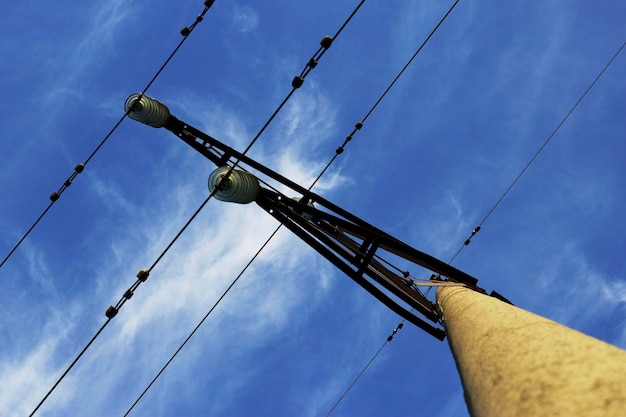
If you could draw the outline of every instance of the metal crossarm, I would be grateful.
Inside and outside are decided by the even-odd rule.
[[[407,320],[440,340],[444,339],[445,331],[441,328],[431,324],[416,315],[417,312],[425,319],[438,324],[441,318],[436,304],[420,292],[413,280],[403,273],[399,274],[388,268],[388,261],[384,260],[385,255],[395,256],[432,271],[435,280],[461,284],[477,291],[484,293],[477,285],[477,279],[438,259],[420,251],[375,227],[360,218],[283,176],[253,159],[171,115],[167,107],[155,100],[145,96],[133,95],[127,101],[129,117],[154,127],[164,127],[212,162],[220,168],[227,166],[246,166],[291,189],[295,195],[302,195],[300,199],[290,198],[278,192],[256,186],[258,190],[249,201],[254,201],[278,221],[389,308]],[[401,305],[411,307],[411,311]]]

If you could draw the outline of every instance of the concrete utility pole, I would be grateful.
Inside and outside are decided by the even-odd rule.
[[[450,347],[456,362],[464,389],[465,398],[470,414],[475,417],[551,416],[626,417],[626,351],[496,299],[462,287],[440,287],[437,292],[437,301],[441,311]]]

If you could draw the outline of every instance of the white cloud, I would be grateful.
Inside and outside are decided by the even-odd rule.
[[[75,412],[88,414],[107,407],[112,410],[121,409],[134,398],[223,291],[276,227],[277,223],[254,204],[243,206],[213,200],[154,269],[147,281],[143,283],[41,410],[40,415],[62,415],[71,409]],[[52,384],[75,354],[104,320],[104,309],[116,301],[134,281],[135,268],[148,267],[207,195],[197,196],[197,187],[189,187],[186,178],[164,176],[161,185],[167,198],[139,207],[125,193],[123,188],[93,172],[89,179],[92,191],[104,205],[102,222],[111,222],[110,232],[99,235],[106,250],[94,251],[96,258],[91,260],[95,274],[86,284],[95,289],[88,309],[73,309],[71,321],[54,316],[54,326],[60,336],[44,338],[24,350],[22,359],[12,363],[1,361],[3,380],[21,382],[19,390],[4,391],[0,414],[28,411]],[[228,365],[216,358],[229,357],[250,361],[253,352],[290,326],[303,323],[332,289],[334,273],[331,267],[318,259],[311,249],[283,229],[211,316],[206,325],[167,373],[171,379],[186,378],[198,370],[194,366],[184,365],[197,359],[214,367],[216,375],[227,373]],[[275,130],[300,137],[281,146],[283,153],[272,162],[289,177],[304,184],[311,182],[321,164],[305,152],[308,127],[300,124],[298,117],[305,110],[317,113],[315,140],[323,140],[333,128],[332,108],[309,97],[297,102],[285,123]],[[207,112],[235,142],[243,142],[248,133],[233,112],[213,110]],[[255,373],[237,372],[237,378],[221,388],[222,401],[227,404],[236,396],[237,388]],[[322,183],[320,188],[329,189],[342,182],[336,174]],[[311,265],[315,265],[320,276],[317,280],[303,280]],[[194,178],[202,178],[206,167],[196,165]],[[207,357],[201,352],[208,347],[217,354]],[[98,381],[97,386],[84,386],[83,380]],[[255,340],[254,346],[238,343],[237,340]],[[99,317],[86,319],[84,315],[93,314],[95,305]],[[51,308],[51,300],[44,300],[42,308]],[[257,153],[262,153],[266,146],[259,146]],[[167,393],[159,392],[157,396],[168,397]],[[120,210],[130,214],[118,216]],[[129,230],[120,236],[119,230]],[[51,281],[52,291],[57,287]]]
[[[548,261],[544,270],[536,280],[543,288],[542,300],[548,298],[552,300],[551,304],[542,306],[543,314],[556,321],[568,325],[575,322],[577,326],[582,327],[603,316],[608,316],[616,309],[622,308],[626,302],[626,286],[623,281],[607,276],[588,262],[584,254],[574,243],[563,244],[561,251]],[[622,334],[615,339],[608,341],[624,348],[626,340],[626,329],[622,329]],[[584,312],[580,307],[584,305]]]
[[[244,33],[248,33],[253,31],[258,28],[259,22],[259,17],[256,11],[252,7],[246,6],[237,6],[234,11],[233,20],[234,24],[239,32]]]

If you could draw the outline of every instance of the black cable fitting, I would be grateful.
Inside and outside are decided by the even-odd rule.
[[[312,58],[311,58],[307,64],[307,66],[311,68],[312,69],[316,67],[318,63],[318,61]]]
[[[49,197],[52,202],[53,202],[57,201],[60,197],[60,196],[57,192],[53,192],[50,196],[51,197]]]
[[[85,167],[86,166],[82,163],[80,163],[76,165],[74,169],[76,173],[80,174],[81,173],[82,173]]]
[[[471,240],[470,239],[466,239],[464,243],[465,246],[469,245],[471,242]]]
[[[342,152],[343,154],[344,149],[341,145],[340,147],[337,147],[336,152],[337,155],[341,154]]]
[[[333,39],[333,38],[327,35],[328,36],[324,36],[324,38],[320,41],[320,45],[325,49],[327,49],[332,45]]]
[[[184,36],[185,37],[189,35],[191,31],[190,30],[190,29],[186,26],[182,28],[180,32],[182,36]]]
[[[346,138],[345,142],[347,143],[347,142],[351,141],[353,137],[352,135],[348,135]]]
[[[205,0],[204,3],[204,5],[208,8],[209,8],[214,4],[215,0]]]
[[[140,281],[145,282],[149,276],[149,271],[146,269],[142,269],[138,272],[137,277]]]
[[[69,187],[72,183],[71,179],[68,178],[64,183],[65,188],[66,187]]]
[[[410,274],[409,271],[403,271],[402,273],[404,277],[405,278],[409,278]]]
[[[133,296],[134,292],[129,289],[124,293],[123,297],[128,300],[129,299]]]
[[[112,306],[109,306],[106,311],[105,314],[107,318],[111,319],[117,315],[118,311],[119,310]]]
[[[292,81],[292,87],[296,89],[301,87],[302,86],[304,82],[304,78],[301,76],[295,76],[293,80]]]
[[[397,326],[398,331],[400,328],[401,330],[403,326],[403,322],[400,322]]]
[[[202,22],[204,17],[202,16],[204,15],[198,15],[196,19],[196,23],[197,21],[198,23]]]
[[[393,337],[393,335],[389,335],[387,339],[387,343],[388,342],[392,341]]]
[[[359,130],[363,127],[363,123],[364,122],[360,121],[356,123],[355,126],[356,129]]]

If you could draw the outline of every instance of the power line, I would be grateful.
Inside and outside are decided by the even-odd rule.
[[[129,114],[128,110],[113,126],[94,149],[83,162],[76,165],[73,172],[63,183],[57,191],[53,192],[50,196],[50,202],[48,205],[30,227],[23,235],[0,263],[0,269],[45,216],[55,203],[83,170],[92,159],[109,139]],[[182,39],[170,54],[141,92],[142,95],[146,93],[178,51],[196,27],[204,18],[206,14],[216,0],[204,0],[205,6],[203,10],[189,27],[185,26],[181,31]]]
[[[352,140],[355,133],[362,128],[364,121],[369,117],[407,69],[435,33],[457,5],[460,0],[456,0],[439,21],[433,29],[420,45],[387,87],[363,118],[363,119],[356,124],[354,129],[346,138],[343,144],[336,149],[336,153],[315,181],[316,183],[339,155],[343,152],[346,145]],[[393,338],[397,331],[403,327],[405,320],[402,320],[394,329],[385,341],[339,397],[325,416],[329,417],[363,375],[384,348]]]
[[[334,156],[322,171],[314,182],[313,185],[324,175],[327,170],[337,157],[343,152],[345,147],[353,138],[357,131],[361,129],[364,123],[369,117],[404,73],[441,25],[459,2],[461,0],[456,0],[425,39],[387,87],[374,104],[360,121],[356,123],[354,128],[350,134],[346,138],[342,145],[337,148]]]
[[[138,272],[136,282],[130,288],[126,290],[124,294],[115,306],[110,306],[106,311],[106,321],[83,348],[77,356],[58,379],[31,413],[28,417],[32,417],[41,406],[48,398],[92,344],[100,335],[104,329],[117,314],[122,306],[133,296],[135,291],[141,283],[146,281],[151,271],[160,261],[187,228],[193,221],[213,196],[213,191],[203,202],[175,236],[152,264],[149,269],[143,269]]]
[[[484,222],[488,219],[530,166],[553,138],[562,126],[594,86],[599,79],[610,66],[626,45],[625,41],[602,69],[586,89],[557,125],[547,138],[517,175],[476,227],[472,231],[470,235],[459,248],[451,259],[449,263],[452,263],[465,247],[471,243],[471,239],[480,231]]]
[[[126,417],[143,397],[184,347],[220,303],[226,296],[250,266],[254,262],[280,229],[283,225],[279,225],[267,239],[250,260],[213,305],[194,328],[168,360],[145,388],[142,392],[129,408],[123,416]]]

